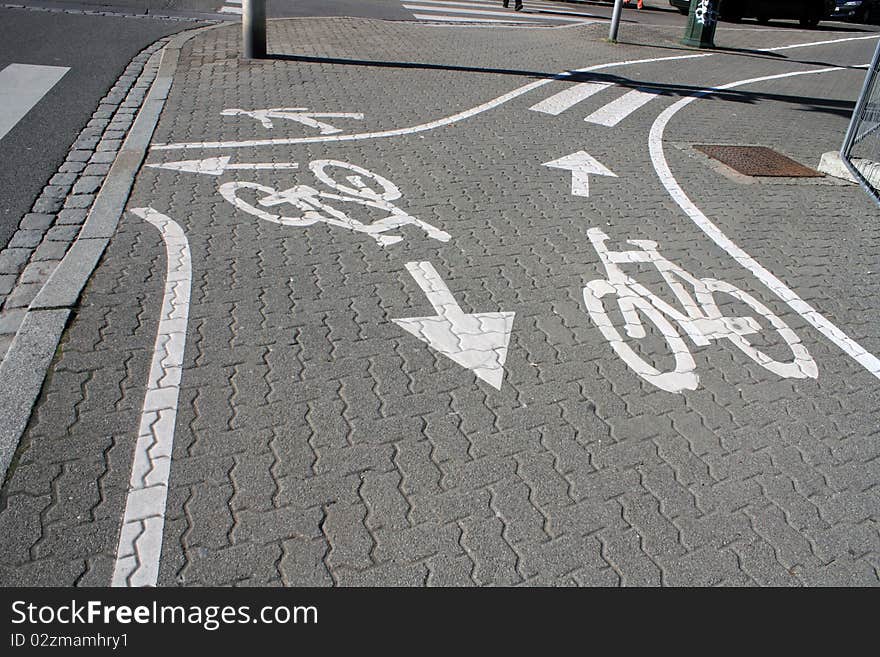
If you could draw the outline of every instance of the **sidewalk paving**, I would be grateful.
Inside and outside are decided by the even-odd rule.
[[[715,54],[684,49],[674,29],[628,26],[618,46],[603,42],[605,24],[559,29],[479,29],[337,18],[270,21],[268,61],[241,62],[238,25],[203,29],[182,46],[172,88],[119,225],[70,320],[3,488],[0,516],[0,584],[15,585],[223,585],[876,585],[880,583],[880,373],[864,363],[880,352],[880,211],[858,187],[827,178],[763,181],[737,175],[691,148],[695,144],[756,144],[773,148],[810,167],[839,144],[876,40],[848,31],[719,29]],[[696,347],[685,326],[637,304],[647,336],[627,335],[613,299],[642,294],[602,265],[600,251],[652,251],[704,284],[710,278],[721,314],[757,322],[702,329],[706,344]],[[619,266],[668,303],[677,304],[656,266],[629,256]],[[746,259],[712,240],[715,228],[816,311],[784,301]],[[816,313],[868,353],[858,362],[817,326]],[[711,94],[672,110],[697,89],[795,73]],[[573,171],[545,166],[582,151]],[[687,213],[671,191],[677,184],[698,209]],[[607,323],[588,309],[591,297],[608,313]],[[531,110],[552,96],[556,114]],[[558,80],[557,73],[590,67],[594,70]],[[758,49],[829,42],[770,53]]]

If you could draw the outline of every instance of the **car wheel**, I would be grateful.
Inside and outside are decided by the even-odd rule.
[[[756,16],[756,20],[759,24],[764,25],[768,24],[769,22],[769,17],[766,15],[760,14]]]
[[[809,17],[801,18],[799,22],[801,26],[806,28],[813,29],[817,27],[820,21],[819,17]]]
[[[685,8],[679,7],[678,10],[681,14],[687,16],[689,13],[689,8]]]

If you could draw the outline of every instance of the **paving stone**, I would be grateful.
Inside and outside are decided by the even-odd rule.
[[[68,173],[78,173],[85,168],[85,161],[66,161],[59,169],[59,173],[65,174]]]
[[[49,228],[55,219],[55,216],[51,214],[43,214],[29,213],[23,217],[20,226],[20,228],[27,230],[44,230]]]
[[[84,176],[104,177],[108,173],[110,168],[110,164],[89,164],[82,172]]]
[[[45,260],[47,261],[36,261],[29,264],[21,274],[20,281],[22,284],[37,283],[42,284],[46,282],[51,274],[57,266],[59,261]]]
[[[63,197],[40,196],[35,202],[33,206],[33,212],[38,213],[53,214],[61,209],[64,201]]]
[[[14,249],[21,248],[33,248],[39,244],[43,237],[43,230],[24,230],[20,229],[13,235],[8,244],[9,247]]]
[[[233,25],[202,32],[182,50],[173,86],[152,141],[167,143],[317,135],[315,129],[277,117],[272,133],[247,115],[222,115],[224,108],[282,107],[296,88],[298,102],[317,111],[363,111],[364,120],[326,119],[347,133],[417,126],[473,108],[528,84],[533,87],[463,121],[392,137],[296,144],[298,168],[214,177],[145,167],[139,172],[127,207],[154,207],[182,226],[192,252],[193,276],[160,567],[160,585],[655,586],[877,585],[880,548],[870,522],[879,512],[878,382],[720,249],[679,208],[653,171],[645,135],[678,91],[654,99],[613,127],[583,120],[637,85],[663,84],[676,91],[793,71],[790,59],[741,56],[770,44],[764,30],[725,30],[726,46],[705,59],[635,64],[589,72],[576,80],[612,84],[557,116],[528,109],[573,84],[550,76],[577,66],[681,55],[670,29],[630,24],[633,43],[607,44],[601,23],[562,30],[458,30],[346,18],[272,21],[270,38],[313,60],[257,67],[239,61],[240,33]],[[19,465],[7,483],[0,518],[0,583],[108,584],[165,288],[166,250],[157,227],[126,211],[68,327],[25,437]],[[805,162],[834,146],[864,72],[847,68],[871,55],[871,40],[822,46],[822,60],[842,70],[759,83],[692,104],[668,124],[661,147],[682,190],[718,229],[874,353],[878,353],[877,208],[854,186],[732,180],[695,155],[691,143],[764,143]],[[693,276],[681,278],[690,294],[699,277],[723,281],[761,301],[792,329],[819,366],[818,379],[784,379],[730,339],[684,340],[700,376],[696,390],[667,393],[625,363],[585,304],[584,285],[608,277],[595,247],[596,227],[607,233],[609,250],[631,250],[654,240],[661,255]],[[464,313],[516,312],[503,378],[498,389],[402,330],[393,320],[439,314],[406,266],[431,261]],[[275,190],[317,188],[332,211],[376,225],[390,210],[347,200],[359,183],[337,164],[324,167],[342,187],[330,191],[308,162],[333,158],[380,174],[400,189],[394,207],[449,232],[451,240],[439,242],[414,225],[392,229],[403,241],[383,246],[345,222],[271,220],[298,212],[292,203],[263,206],[261,188],[237,188],[238,206],[218,192],[218,184],[248,180]],[[92,192],[80,187],[48,235],[36,250],[25,279],[36,280],[61,258],[88,210]],[[600,300],[623,341],[658,369],[671,369],[676,358],[653,314],[636,308],[648,334],[640,339],[625,330],[614,290]],[[724,316],[756,318],[762,331],[739,336],[777,359],[792,359],[791,350],[756,308],[719,289],[713,294]],[[107,144],[124,137],[145,81],[133,85],[131,69],[109,94],[126,101],[116,117],[107,102],[95,113]],[[583,148],[617,176],[590,176],[590,196],[572,195],[572,172],[540,166]],[[654,265],[629,261],[620,268],[672,304],[676,300]],[[15,279],[31,255],[25,247],[0,254],[0,274]],[[99,152],[66,172],[106,176],[113,154]],[[327,64],[326,59],[425,63],[419,70]],[[260,147],[260,162],[291,162],[291,144]],[[771,45],[802,43],[803,31],[776,30]],[[5,302],[21,315],[29,290],[25,282]],[[219,156],[180,148],[162,161]],[[530,71],[509,70],[527,52]]]
[[[0,252],[0,273],[17,275],[22,271],[27,263],[31,253],[30,248],[6,248]]]
[[[98,190],[103,182],[103,177],[96,176],[82,175],[73,187],[73,194],[93,194]]]
[[[40,245],[34,252],[32,258],[33,262],[44,261],[53,261],[62,259],[68,250],[70,243],[61,241],[43,241]]]
[[[55,219],[55,225],[81,225],[85,220],[89,212],[85,209],[68,208],[60,211]]]
[[[71,208],[78,209],[86,208],[90,207],[94,199],[94,195],[90,194],[76,194],[74,195],[68,196],[64,204],[65,209]]]

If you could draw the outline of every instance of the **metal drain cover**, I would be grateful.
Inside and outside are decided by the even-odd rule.
[[[745,175],[760,177],[822,177],[821,173],[808,168],[789,158],[769,148],[760,146],[708,145],[694,145],[694,148],[719,161],[738,172]]]

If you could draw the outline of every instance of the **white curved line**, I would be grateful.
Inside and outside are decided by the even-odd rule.
[[[649,150],[655,170],[661,182],[675,202],[707,236],[741,265],[747,269],[775,294],[814,327],[876,377],[880,379],[880,360],[868,352],[801,298],[791,289],[726,236],[687,196],[671,172],[663,150],[662,140],[666,125],[677,112],[695,100],[712,92],[775,79],[843,70],[840,66],[815,70],[791,72],[748,79],[701,91],[692,96],[681,99],[662,112],[652,125],[649,137]]]
[[[345,141],[391,137],[417,133],[449,125],[495,108],[517,97],[554,81],[565,80],[578,74],[622,66],[707,57],[713,56],[717,53],[698,53],[696,54],[613,62],[561,73],[553,77],[528,84],[471,109],[435,121],[406,128],[375,132],[344,135],[334,135],[300,138],[285,138],[257,140],[214,142],[185,142],[165,144],[154,143],[150,150],[161,150],[234,148]],[[880,38],[880,34],[860,37],[850,37],[832,40],[782,46],[761,50],[768,52],[832,44],[851,41]]]
[[[149,207],[132,209],[132,213],[151,223],[160,231],[165,245],[167,260],[165,290],[145,397],[141,415],[130,480],[112,580],[112,586],[155,586],[158,578],[172,450],[187,328],[191,285],[191,259],[188,241],[181,227],[171,219]]]
[[[400,136],[436,129],[474,116],[497,107],[524,94],[557,80],[565,80],[578,74],[596,71],[613,67],[707,57],[714,53],[699,53],[694,54],[607,63],[561,73],[549,78],[530,83],[478,106],[438,120],[410,127],[376,132],[342,135],[330,135],[300,138],[286,138],[240,141],[216,142],[189,142],[151,145],[151,150],[167,150],[209,148],[232,148],[283,145],[349,141]]]

